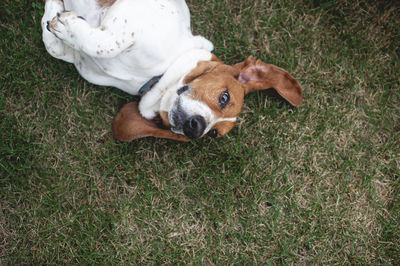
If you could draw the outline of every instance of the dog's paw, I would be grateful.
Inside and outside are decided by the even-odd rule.
[[[141,110],[140,113],[144,118],[148,120],[152,120],[156,118],[158,114],[156,111],[149,109],[147,110]]]
[[[75,38],[74,31],[78,28],[81,23],[85,23],[85,20],[81,17],[78,16],[73,12],[66,11],[68,12],[57,13],[57,15],[48,23],[47,28],[55,35],[65,43],[74,49],[76,45],[74,40]]]
[[[45,11],[43,16],[41,20],[41,25],[43,30],[43,34],[46,35],[53,36],[54,39],[55,37],[52,33],[51,35],[49,24],[51,19],[52,20],[56,15],[56,14],[60,13],[64,11],[64,7],[63,3],[58,0],[47,0],[45,6]]]
[[[45,4],[45,11],[42,19],[42,23],[50,20],[58,13],[60,13],[64,11],[64,5],[62,1],[58,0],[47,0]]]

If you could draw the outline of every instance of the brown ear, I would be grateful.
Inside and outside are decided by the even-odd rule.
[[[141,116],[139,112],[137,102],[132,102],[123,106],[120,111],[115,118],[113,124],[113,133],[115,138],[121,141],[128,142],[136,139],[150,136],[186,142],[190,141],[190,139],[182,135],[175,134],[170,130],[162,129],[157,126],[155,122],[147,120]]]
[[[297,107],[301,105],[303,100],[302,95],[302,88],[298,82],[286,71],[274,65],[264,63],[260,60],[256,60],[252,57],[249,57],[246,61],[235,65],[234,67],[240,71],[238,78],[239,82],[241,82],[245,90],[245,94],[258,90],[273,88],[285,99],[291,104]]]

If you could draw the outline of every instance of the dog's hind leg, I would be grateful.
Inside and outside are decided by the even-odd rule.
[[[65,61],[70,63],[74,63],[74,52],[72,48],[65,45],[63,41],[56,37],[50,30],[49,25],[49,21],[53,19],[59,13],[64,11],[64,5],[63,1],[59,0],[46,0],[45,7],[45,11],[41,21],[42,31],[42,38],[45,45],[47,51],[54,57]]]
[[[54,18],[50,23],[50,29],[58,38],[62,40],[75,50],[78,50],[86,54],[91,57],[98,58],[111,58],[116,56],[128,48],[133,46],[135,38],[134,33],[127,28],[126,23],[118,21],[117,23],[114,23],[112,28],[101,25],[98,27],[92,27],[84,18],[79,16],[74,12],[63,12]]]

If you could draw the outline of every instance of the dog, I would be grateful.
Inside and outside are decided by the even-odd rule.
[[[202,36],[194,36],[191,31],[190,14],[187,4],[182,0],[46,0],[44,13],[41,23],[46,50],[54,57],[74,64],[77,70],[84,79],[96,85],[116,87],[130,94],[142,96],[139,103],[129,103],[122,107],[113,122],[113,133],[116,139],[126,141],[149,136],[184,141],[188,141],[206,136],[221,137],[233,128],[242,107],[245,95],[253,91],[273,88],[292,105],[297,107],[302,104],[302,87],[288,72],[278,67],[249,57],[244,61],[231,66],[223,63],[213,52],[214,47],[212,43]]]

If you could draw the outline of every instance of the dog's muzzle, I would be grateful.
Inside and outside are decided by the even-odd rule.
[[[172,126],[171,130],[178,134],[182,134],[191,139],[196,139],[202,136],[207,126],[206,120],[203,116],[196,114],[190,114],[183,109],[182,104],[180,97],[175,102],[174,108],[169,112],[169,119]],[[189,89],[187,85],[178,90],[178,95],[182,94]]]

